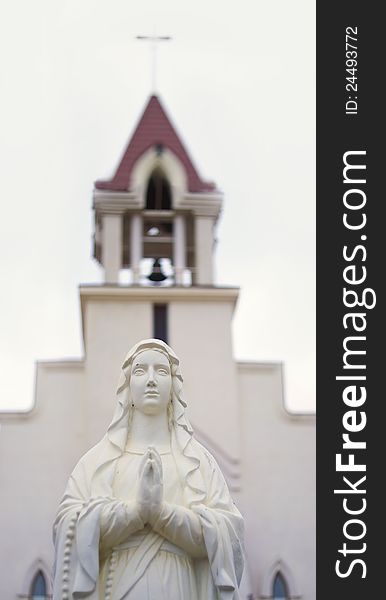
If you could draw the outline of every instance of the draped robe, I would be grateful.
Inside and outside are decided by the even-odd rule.
[[[171,452],[161,454],[164,485],[164,500],[160,515],[153,527],[143,524],[136,507],[136,490],[141,453],[135,451],[110,454],[106,459],[106,448],[109,442],[107,436],[81,459],[71,475],[55,521],[54,536],[56,553],[53,600],[70,600],[80,598],[97,600],[240,600],[238,589],[243,569],[243,520],[231,498],[224,478],[214,458],[193,437],[189,436],[189,451],[181,452],[173,442]]]

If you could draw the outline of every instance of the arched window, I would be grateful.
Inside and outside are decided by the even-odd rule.
[[[163,174],[159,169],[155,169],[152,173],[149,179],[146,196],[146,210],[171,210],[171,191],[169,183]]]
[[[274,579],[273,586],[273,591],[272,595],[274,600],[288,600],[288,592],[287,585],[284,578],[280,572],[277,572]]]
[[[36,574],[32,582],[30,595],[32,600],[46,600],[47,596],[47,587],[45,578],[43,573],[40,569]]]

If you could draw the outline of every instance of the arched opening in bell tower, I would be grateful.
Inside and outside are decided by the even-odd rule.
[[[171,210],[172,206],[171,197],[171,190],[169,182],[160,168],[155,168],[150,175],[147,186],[146,197],[146,210]]]

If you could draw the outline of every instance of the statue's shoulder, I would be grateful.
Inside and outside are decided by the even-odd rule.
[[[209,486],[210,485],[222,486],[224,484],[227,488],[227,484],[223,473],[217,461],[209,450],[199,442],[195,439],[196,448],[200,454],[201,471]]]
[[[74,477],[81,475],[83,476],[92,471],[98,466],[101,460],[101,456],[103,449],[103,438],[102,440],[89,449],[86,453],[82,455],[75,466],[73,470],[72,475]]]
[[[215,459],[208,449],[204,446],[196,439],[194,438],[195,446],[200,456],[202,463],[207,467],[209,467],[211,471],[221,471]]]

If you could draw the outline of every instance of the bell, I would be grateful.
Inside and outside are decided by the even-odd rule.
[[[151,273],[147,278],[151,281],[152,281],[156,283],[159,283],[166,280],[167,276],[162,272],[162,270],[159,257],[154,260],[152,271]]]

